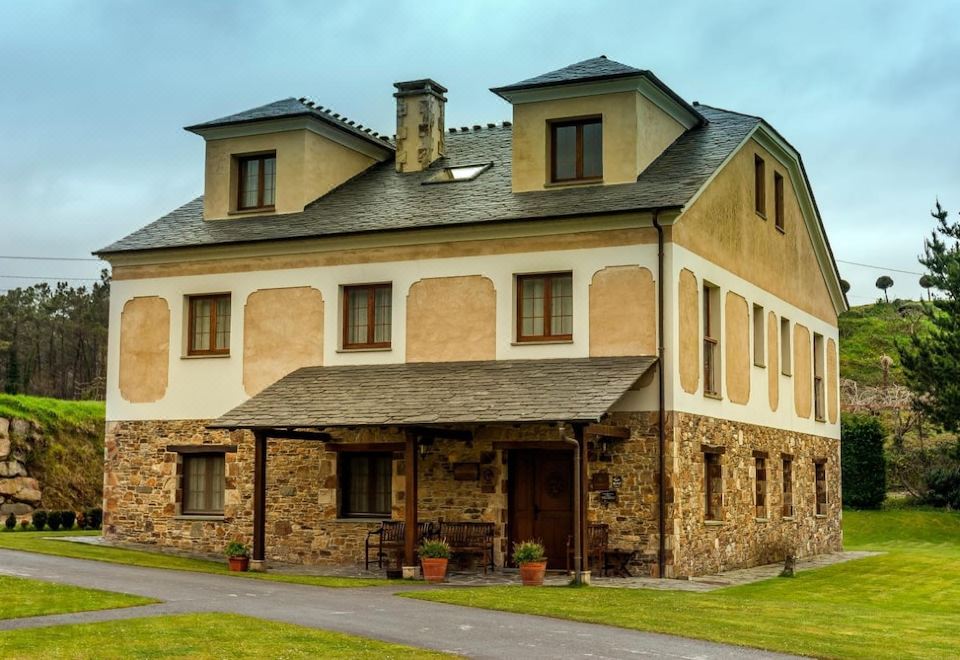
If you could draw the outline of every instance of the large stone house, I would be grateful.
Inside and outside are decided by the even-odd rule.
[[[113,541],[217,553],[234,537],[254,543],[254,559],[320,564],[361,562],[365,535],[385,519],[495,522],[495,564],[508,565],[510,543],[531,536],[545,541],[552,566],[564,567],[575,520],[609,525],[609,547],[630,551],[633,569],[652,576],[689,576],[841,548],[837,317],[847,306],[812,191],[797,150],[762,118],[684,101],[653,74],[600,57],[492,90],[512,105],[512,121],[455,128],[444,125],[447,89],[430,79],[396,83],[396,136],[381,135],[310,100],[291,98],[188,128],[206,143],[205,194],[98,252],[113,266],[109,346],[104,535]],[[402,560],[414,562],[412,530]]]

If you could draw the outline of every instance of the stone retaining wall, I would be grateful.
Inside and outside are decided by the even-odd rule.
[[[37,479],[31,477],[27,468],[27,457],[32,447],[32,443],[40,438],[40,429],[30,422],[18,419],[9,419],[0,417],[0,515],[4,521],[11,513],[24,520],[36,508],[41,505],[42,493]]]

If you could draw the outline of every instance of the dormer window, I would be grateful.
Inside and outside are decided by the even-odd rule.
[[[551,141],[551,182],[564,182],[598,180],[603,178],[602,137],[602,119],[598,117],[592,118],[550,123]]]
[[[239,158],[238,197],[237,209],[241,211],[259,209],[272,209],[275,204],[275,190],[276,156],[275,152]]]
[[[423,184],[447,183],[467,181],[471,181],[475,179],[492,166],[492,162],[478,165],[460,166],[445,167],[424,181]]]

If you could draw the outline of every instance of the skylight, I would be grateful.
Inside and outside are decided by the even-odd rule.
[[[475,179],[482,173],[491,167],[493,163],[485,163],[487,164],[476,165],[445,167],[423,182],[424,184],[445,183],[468,181]]]

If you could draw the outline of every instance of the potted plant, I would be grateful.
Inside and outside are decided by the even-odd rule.
[[[229,567],[230,571],[243,572],[248,571],[249,563],[249,547],[238,541],[231,541],[226,547],[224,552],[228,559]]]
[[[539,542],[530,540],[513,544],[513,562],[519,566],[523,586],[543,586],[547,562],[544,546]]]
[[[418,551],[421,562],[424,577],[428,582],[435,583],[443,582],[445,579],[450,553],[450,548],[446,541],[442,539],[436,540],[427,540],[423,542]]]

